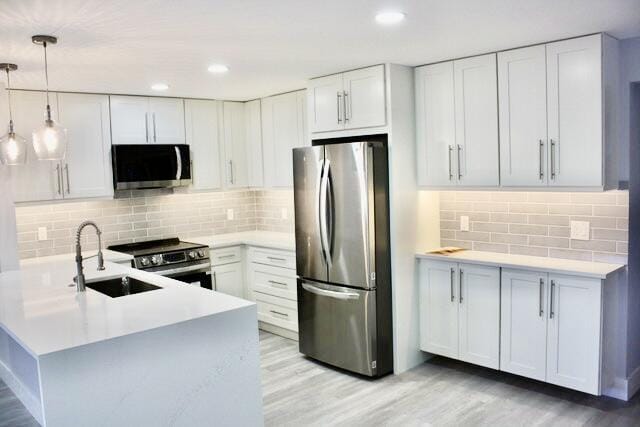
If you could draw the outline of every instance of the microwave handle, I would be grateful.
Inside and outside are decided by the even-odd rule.
[[[177,165],[177,167],[176,180],[180,180],[182,175],[182,160],[179,148],[178,146],[174,147],[176,155]]]

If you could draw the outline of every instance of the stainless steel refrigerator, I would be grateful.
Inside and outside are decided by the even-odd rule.
[[[321,141],[314,141],[313,147],[293,149],[297,283],[300,352],[325,363],[367,376],[381,376],[392,371],[393,362],[388,195],[388,169],[386,136],[351,142],[331,140],[321,145]]]

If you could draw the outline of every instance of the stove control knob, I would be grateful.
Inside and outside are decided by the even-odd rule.
[[[199,250],[197,251],[198,257],[202,258],[206,255],[205,254],[204,250]]]
[[[196,252],[194,251],[190,251],[188,254],[189,258],[191,259],[195,259],[196,257]]]
[[[148,257],[145,257],[141,258],[140,262],[142,266],[148,266],[150,263],[150,261]]]
[[[151,257],[151,260],[152,264],[157,265],[161,263],[162,263],[162,256],[160,255],[155,255]]]

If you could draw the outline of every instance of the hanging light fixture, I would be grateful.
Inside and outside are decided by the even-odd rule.
[[[11,105],[11,92],[10,79],[9,75],[10,71],[14,71],[18,68],[16,64],[0,63],[0,70],[5,70],[7,78],[7,87],[9,114],[9,118],[8,133],[1,137],[0,138],[0,163],[8,165],[18,165],[26,163],[26,151],[27,143],[26,139],[15,133]]]
[[[40,35],[36,35],[31,38],[34,44],[42,45],[44,49],[45,75],[46,83],[46,92],[47,102],[45,116],[45,122],[43,126],[33,132],[33,146],[37,157],[41,160],[61,160],[65,157],[67,145],[67,133],[66,129],[60,126],[52,119],[49,98],[48,63],[47,60],[47,44],[57,44],[57,38],[52,36]]]

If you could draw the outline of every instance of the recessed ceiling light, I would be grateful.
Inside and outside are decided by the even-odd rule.
[[[208,71],[212,73],[220,74],[221,73],[225,73],[229,71],[229,67],[227,65],[221,64],[213,64],[208,67]]]
[[[406,17],[405,13],[396,11],[387,11],[383,12],[380,12],[376,14],[375,18],[378,23],[384,25],[391,25],[396,24],[402,21]]]
[[[169,89],[169,85],[165,83],[156,83],[151,86],[151,89],[155,91],[165,91]]]

